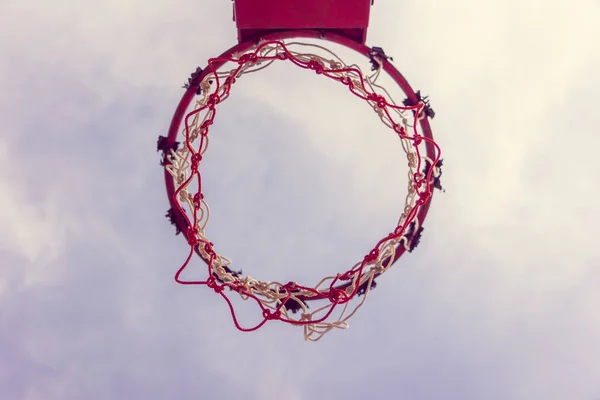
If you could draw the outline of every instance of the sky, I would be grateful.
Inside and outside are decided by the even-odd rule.
[[[372,8],[367,44],[383,47],[412,86],[429,95],[437,117],[430,123],[444,156],[443,193],[435,193],[421,244],[379,279],[365,306],[350,320],[350,329],[332,331],[317,343],[305,342],[300,329],[274,322],[253,333],[237,332],[225,303],[207,288],[178,286],[172,277],[187,255],[187,245],[164,218],[168,205],[156,144],[157,136],[165,134],[189,73],[237,42],[230,1],[80,1],[0,0],[0,224],[0,392],[6,400],[133,399],[311,399],[315,398],[484,399],[600,399],[600,291],[600,253],[594,239],[600,237],[596,152],[599,147],[600,61],[600,3],[596,1],[434,1],[404,2],[377,0]],[[374,120],[372,111],[334,85],[286,64],[238,82],[215,122],[205,166],[205,192],[213,214],[207,232],[235,268],[264,279],[313,281],[351,267],[395,224],[402,206],[406,164],[397,140]],[[257,311],[240,305],[241,323],[252,325]],[[195,259],[190,274],[205,272],[204,265]]]

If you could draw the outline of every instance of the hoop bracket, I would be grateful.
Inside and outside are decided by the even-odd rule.
[[[249,41],[256,41],[262,36],[273,33],[292,30],[316,30],[335,34],[349,39],[360,44],[365,44],[372,0],[233,0],[233,17],[238,30],[238,43]]]

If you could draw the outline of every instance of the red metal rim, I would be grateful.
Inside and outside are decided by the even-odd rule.
[[[318,30],[289,30],[269,34],[260,38],[266,40],[281,40],[295,38],[308,38],[325,40],[342,45],[367,57],[371,49],[367,46],[342,36]],[[190,86],[182,97],[177,107],[171,122],[165,144],[167,149],[174,146],[184,117],[196,94],[196,88]],[[418,100],[417,95],[401,73],[387,60],[382,60],[382,68],[396,83],[403,91],[409,100],[416,104]],[[168,164],[165,158],[165,165],[164,174],[167,194],[172,212],[177,213],[179,212],[173,196],[175,192],[175,184],[173,178],[166,168]],[[240,53],[248,51],[254,46],[256,42],[245,42],[235,45],[223,53],[220,57],[228,57],[235,53]],[[416,217],[419,226],[423,226],[426,217],[433,197],[433,193],[426,203],[422,205]],[[173,219],[176,228],[184,234],[187,241],[189,228],[187,220],[176,215]],[[434,140],[428,118],[421,118],[419,122],[423,135],[429,139]],[[431,160],[436,158],[435,147],[427,141],[426,148],[426,154]],[[391,262],[395,263],[405,252],[405,247],[400,243]],[[199,82],[212,71],[207,66],[197,78]],[[326,293],[322,297],[298,298],[303,301],[327,298]],[[225,62],[215,62],[214,65],[219,69]],[[335,289],[345,289],[349,284],[342,284]],[[200,257],[207,263],[209,262],[197,252]],[[385,260],[386,265],[388,260]]]

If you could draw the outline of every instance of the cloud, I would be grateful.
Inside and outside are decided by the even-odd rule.
[[[208,6],[193,2],[54,2],[51,8],[23,2],[4,2],[0,7],[0,46],[7,62],[0,65],[0,115],[4,128],[0,141],[0,349],[0,385],[8,399],[133,398],[313,398],[319,396],[354,398],[395,394],[413,399],[446,397],[471,399],[594,398],[600,394],[597,345],[598,259],[594,241],[598,234],[596,145],[599,59],[592,38],[597,37],[598,4],[582,1],[569,8],[535,1],[483,4],[470,2],[398,4],[381,0],[374,5],[368,42],[383,46],[414,87],[430,95],[437,115],[432,124],[445,156],[444,194],[436,193],[421,245],[383,276],[348,331],[333,332],[320,343],[306,344],[297,328],[270,323],[254,334],[236,332],[225,303],[207,288],[179,287],[172,277],[187,253],[187,245],[163,217],[168,206],[155,147],[157,135],[164,134],[188,73],[235,42],[230,2]],[[403,197],[405,164],[397,142],[377,121],[372,111],[332,83],[286,65],[241,79],[219,112],[203,167],[207,199],[214,213],[208,231],[215,244],[246,273],[260,277],[313,281],[322,274],[348,269],[396,221]],[[245,326],[260,318],[255,309],[238,301]],[[194,259],[189,274],[203,276],[205,265]]]
[[[44,266],[59,254],[64,246],[64,234],[65,228],[60,219],[57,201],[51,194],[45,194],[41,196],[33,191],[26,190],[23,180],[24,176],[19,172],[26,168],[21,160],[11,158],[7,146],[0,145],[0,171],[4,171],[0,176],[0,224],[3,228],[0,234],[1,249],[8,254],[21,254],[36,265],[29,265],[35,272],[26,273],[25,280],[34,283],[50,278],[49,274],[44,270]],[[40,199],[43,203],[39,204]]]

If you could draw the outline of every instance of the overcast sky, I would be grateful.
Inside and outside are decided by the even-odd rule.
[[[230,1],[0,0],[0,273],[0,396],[3,400],[140,399],[359,399],[368,398],[492,400],[600,399],[600,252],[595,242],[600,236],[598,199],[600,103],[600,4],[597,0],[553,1],[513,0],[492,3],[472,0],[446,2],[377,0],[373,6],[367,44],[383,47],[414,88],[430,95],[436,115],[431,128],[443,151],[445,193],[436,192],[420,246],[386,273],[346,331],[333,331],[318,343],[304,342],[301,329],[274,322],[248,335],[235,330],[225,303],[207,288],[177,286],[172,277],[187,255],[187,245],[163,217],[168,207],[156,144],[157,135],[165,134],[185,81],[194,68],[237,42]],[[393,227],[401,210],[405,185],[404,156],[392,133],[381,128],[367,107],[336,86],[287,64],[243,79],[219,112],[204,169],[205,193],[214,213],[207,232],[221,253],[233,259],[233,266],[262,279],[315,281],[323,275],[347,270]],[[240,317],[245,326],[257,321],[256,309],[242,307]],[[190,273],[203,278],[204,266],[196,258]]]

